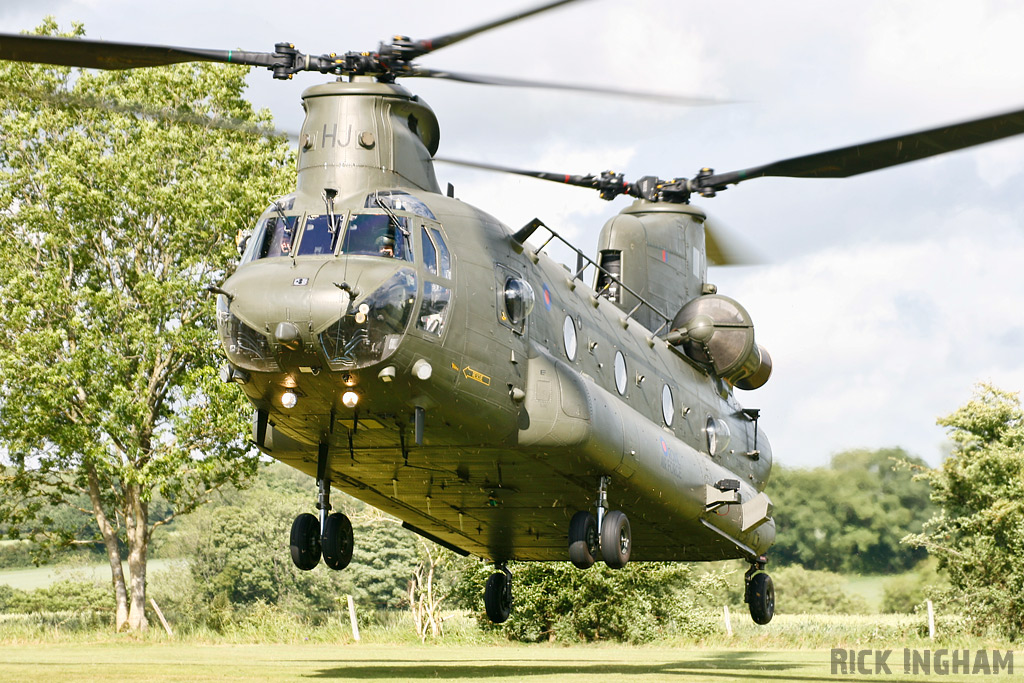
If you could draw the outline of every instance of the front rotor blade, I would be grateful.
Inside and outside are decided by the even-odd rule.
[[[456,43],[489,30],[565,5],[581,0],[557,0],[528,10],[524,10],[500,19],[494,20],[482,25],[437,37],[433,39],[416,41],[416,57]]]
[[[133,44],[36,35],[0,33],[0,59],[4,60],[110,70],[120,70],[143,67],[163,66],[187,62],[219,62],[258,66],[270,66],[274,64],[274,55],[269,53],[249,52],[230,50],[211,50],[144,44]]]
[[[413,66],[398,75],[405,76],[426,77],[478,84],[512,87],[536,88],[607,95],[663,102],[670,104],[690,106],[706,106],[728,104],[732,101],[709,98],[654,93],[596,86],[589,86],[574,84],[561,84],[504,77],[482,76]]]
[[[1024,133],[1024,109],[879,140],[792,158],[742,170],[695,178],[695,190],[708,189],[722,189],[728,185],[759,177],[798,177],[843,178],[910,162]]]
[[[235,131],[267,138],[286,137],[297,140],[299,135],[293,132],[276,130],[271,124],[226,117],[211,117],[194,111],[164,107],[155,107],[139,103],[118,102],[80,93],[58,92],[40,89],[9,89],[6,94],[12,95],[43,103],[50,106],[67,109],[74,108],[85,108],[116,113],[129,114],[144,118],[216,129]]]

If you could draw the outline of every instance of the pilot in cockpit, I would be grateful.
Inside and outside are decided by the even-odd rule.
[[[385,234],[378,237],[376,241],[379,256],[390,258],[393,258],[395,253],[395,238]]]

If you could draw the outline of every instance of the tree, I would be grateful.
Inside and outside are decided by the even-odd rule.
[[[811,469],[779,469],[774,473],[768,492],[775,504],[778,538],[770,553],[774,561],[783,564],[799,564],[808,569],[868,573],[890,573],[908,570],[925,558],[926,550],[903,545],[900,540],[909,533],[918,533],[933,511],[927,485],[914,479],[913,467],[922,467],[924,462],[898,449],[848,451],[834,455],[830,466]]]
[[[1024,413],[1018,396],[981,383],[969,403],[937,422],[947,428],[955,449],[939,468],[923,471],[922,476],[931,486],[931,496],[939,510],[921,533],[907,538],[908,543],[925,547],[938,561],[939,569],[948,574],[951,587],[949,596],[979,630],[992,626],[1014,640],[1024,634]]]
[[[217,495],[214,501],[182,520],[169,544],[177,557],[187,560],[194,595],[184,598],[205,605],[217,605],[230,612],[238,608],[245,609],[259,603],[301,613],[317,612],[326,613],[337,607],[336,597],[352,591],[349,572],[334,572],[321,567],[314,571],[301,571],[293,565],[288,548],[290,526],[297,512],[312,507],[313,495],[308,491],[285,486],[263,466],[254,483],[244,491],[229,490]]]
[[[404,608],[409,604],[410,585],[417,573],[418,536],[401,527],[400,522],[337,490],[332,497],[333,510],[343,512],[352,519],[355,542],[352,563],[343,571],[332,571],[322,564],[312,571],[301,571],[293,565],[288,549],[290,525],[298,512],[313,510],[314,490],[311,477],[278,462],[262,465],[253,485],[243,491],[227,490],[218,493],[212,502],[175,525],[175,530],[165,549],[171,556],[187,560],[191,596],[170,596],[173,610],[195,613],[197,620],[210,616],[200,606],[219,605],[223,611],[245,610],[259,603],[304,615],[311,613],[323,615],[338,608],[338,599],[352,593],[362,612]],[[436,560],[439,549],[435,547],[430,550]],[[427,557],[422,544],[418,552]]]
[[[0,442],[9,466],[0,482],[0,522],[46,545],[82,542],[74,533],[51,533],[44,507],[69,504],[83,493],[90,503],[78,509],[95,524],[111,565],[117,628],[145,629],[146,560],[149,541],[156,528],[193,509],[224,484],[240,482],[254,472],[256,459],[244,442],[245,423],[239,393],[217,381],[218,350],[212,303],[203,289],[221,282],[237,253],[234,238],[273,197],[293,187],[294,165],[285,140],[209,125],[202,121],[268,122],[269,113],[255,113],[243,96],[246,68],[203,64],[99,73],[63,68],[2,62],[0,70],[0,194]],[[167,502],[166,514],[153,518],[151,503],[157,493]],[[122,572],[122,544],[128,550],[129,584]],[[48,19],[38,32],[56,34],[56,24]],[[146,114],[132,113],[138,103]]]

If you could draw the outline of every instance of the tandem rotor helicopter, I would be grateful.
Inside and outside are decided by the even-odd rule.
[[[483,594],[488,618],[503,623],[513,607],[510,560],[569,561],[582,570],[600,561],[615,569],[634,561],[746,560],[745,595],[754,622],[766,625],[774,614],[774,588],[765,567],[775,536],[772,501],[766,493],[773,453],[759,422],[760,410],[741,407],[734,389],[755,390],[766,383],[773,367],[745,308],[707,282],[708,263],[730,263],[731,256],[690,200],[757,177],[847,177],[1023,133],[1024,110],[723,173],[704,168],[691,177],[627,179],[619,174],[571,175],[458,162],[597,190],[603,200],[628,195],[634,201],[602,227],[594,257],[574,247],[539,218],[514,229],[442,190],[433,171],[440,130],[431,107],[395,81],[416,76],[472,83],[637,93],[469,75],[420,67],[416,59],[481,33],[579,0],[562,0],[429,41],[397,36],[372,51],[307,56],[286,42],[269,52],[212,50],[23,35],[0,34],[0,59],[105,69],[130,69],[202,60],[265,67],[279,80],[309,70],[337,78],[302,92],[306,117],[299,136],[297,188],[271,204],[255,224],[236,271],[216,289],[218,330],[226,353],[225,381],[237,383],[254,407],[253,442],[262,452],[316,478],[318,515],[301,513],[290,531],[291,558],[300,569],[347,567],[356,544],[349,519],[329,503],[334,487],[403,520],[403,526],[459,554],[480,556],[496,565]],[[576,253],[575,267],[565,268],[544,251],[554,242]]]

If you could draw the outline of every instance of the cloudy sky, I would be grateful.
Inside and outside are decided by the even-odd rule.
[[[1010,0],[863,0],[855,2],[588,0],[472,39],[422,59],[424,67],[700,95],[736,101],[726,106],[685,108],[580,95],[409,80],[404,83],[432,104],[441,123],[441,155],[535,169],[579,174],[614,169],[628,175],[689,176],[704,165],[722,171],[1024,107],[1024,5]],[[844,448],[900,446],[937,464],[946,439],[934,420],[965,402],[979,380],[1015,391],[1024,389],[1024,273],[1024,142],[1021,138],[845,180],[759,179],[698,203],[764,255],[765,266],[712,269],[710,279],[747,307],[776,365],[772,380],[761,390],[740,393],[741,403],[759,408],[779,463],[812,467]],[[89,37],[120,41],[268,51],[283,39],[312,54],[372,49],[395,32],[426,39],[534,5],[535,1],[473,2],[304,3],[298,13],[271,1],[146,3],[134,0],[5,0],[0,5],[0,31],[19,31],[52,13],[64,25],[83,20]],[[439,180],[455,184],[458,196],[516,227],[537,216],[592,252],[602,222],[629,203],[625,197],[606,204],[589,191],[439,165]],[[252,101],[272,110],[281,129],[297,130],[302,120],[298,94],[321,77],[305,73],[284,84],[258,71],[250,77]]]

